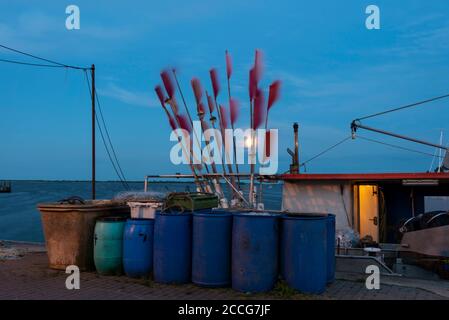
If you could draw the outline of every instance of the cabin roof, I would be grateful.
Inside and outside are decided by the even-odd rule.
[[[440,182],[449,182],[449,173],[360,173],[338,174],[313,174],[302,173],[298,174],[284,174],[279,176],[280,179],[286,181],[352,181],[356,182],[358,181],[362,182],[367,181],[373,182],[380,181],[384,181],[399,182],[405,180],[437,180]]]

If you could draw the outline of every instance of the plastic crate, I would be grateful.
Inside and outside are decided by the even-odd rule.
[[[167,196],[165,203],[165,208],[172,208],[179,209],[187,211],[195,211],[199,210],[216,208],[219,204],[219,200],[217,195],[208,193],[172,193]]]
[[[161,208],[163,204],[162,202],[150,201],[144,202],[132,201],[134,202],[129,202],[127,203],[131,210],[131,218],[136,219],[154,219],[155,217],[156,210]]]

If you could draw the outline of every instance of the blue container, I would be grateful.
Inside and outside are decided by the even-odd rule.
[[[153,241],[154,219],[128,219],[125,225],[123,239],[123,265],[124,271],[127,276],[135,278],[146,277],[151,273],[153,262]]]
[[[284,216],[282,219],[282,225],[281,244],[284,250],[283,257],[283,269],[285,280],[289,286],[299,291],[306,293],[319,294],[324,292],[327,284],[327,266],[328,262],[327,239],[327,215],[321,216]]]
[[[335,262],[336,264],[335,255],[335,248],[336,226],[336,216],[332,214],[328,214],[327,225],[327,249],[328,253],[327,258],[327,284],[332,283],[335,279]]]
[[[236,291],[257,293],[258,292],[266,292],[272,290],[278,278],[278,247],[279,241],[278,215],[267,213],[235,213],[233,219],[232,252],[232,288]]]
[[[281,218],[279,225],[279,233],[280,237],[279,246],[279,256],[278,260],[279,268],[279,278],[285,280],[285,262],[284,264],[285,258],[285,249],[283,245],[282,239],[283,229],[283,224],[284,226],[282,219],[283,216],[281,216]]]
[[[231,279],[231,247],[232,225],[232,214],[224,211],[217,211],[211,212],[210,210],[207,212],[193,212],[193,219],[192,257],[192,282],[200,286],[215,287],[222,287],[230,285]]]
[[[94,261],[97,272],[102,275],[120,275],[123,270],[122,260],[123,248],[123,232],[126,220],[126,218],[120,217],[107,217],[97,219],[94,232]]]
[[[166,212],[161,212],[157,211],[155,219],[154,231],[153,272],[154,280],[159,283],[176,284],[189,283],[191,278],[191,246],[192,224],[192,213]]]

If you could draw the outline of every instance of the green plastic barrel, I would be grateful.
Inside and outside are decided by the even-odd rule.
[[[122,217],[108,217],[97,220],[95,227],[94,238],[94,261],[97,272],[102,275],[118,275],[122,274],[122,253],[123,233],[126,219]]]

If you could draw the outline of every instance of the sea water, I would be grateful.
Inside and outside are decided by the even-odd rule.
[[[91,182],[83,181],[12,181],[12,193],[0,193],[0,240],[9,240],[39,242],[43,242],[44,238],[42,228],[40,214],[37,208],[37,203],[51,202],[55,202],[71,196],[79,196],[85,199],[89,199],[91,195]],[[281,206],[281,198],[282,186],[278,184],[269,184],[263,186],[263,201],[265,205],[265,209],[272,210],[280,210]],[[149,191],[166,193],[175,191],[179,192],[188,191],[194,191],[195,187],[192,183],[184,182],[179,183],[163,182],[149,183]],[[120,182],[97,182],[96,186],[97,192],[97,199],[110,199],[121,192],[126,190]],[[144,186],[143,182],[132,182],[128,184],[132,191],[143,191]],[[242,185],[243,190],[247,196],[248,185]]]

